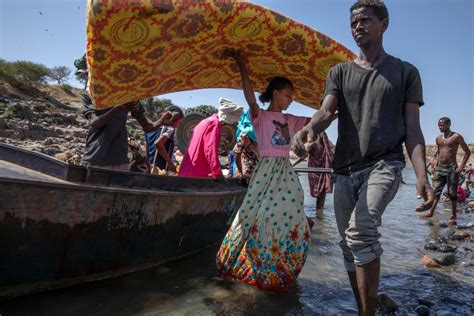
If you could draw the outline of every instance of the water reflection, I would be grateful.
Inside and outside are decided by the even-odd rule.
[[[344,268],[338,243],[339,239],[333,212],[332,196],[328,195],[323,213],[319,215],[312,230],[312,245],[305,267],[300,276],[297,287],[292,293],[279,293],[263,291],[250,286],[216,278],[214,259],[217,247],[207,250],[200,254],[154,268],[110,280],[106,280],[49,292],[31,295],[0,303],[0,315],[158,315],[356,315],[357,311]],[[390,294],[400,305],[399,315],[411,314],[418,305],[417,299],[423,298],[436,302],[435,308],[438,315],[474,315],[474,278],[472,253],[463,248],[472,248],[472,243],[466,242],[460,247],[457,264],[435,270],[425,269],[419,262],[422,255],[427,252],[423,246],[430,240],[439,240],[450,228],[440,227],[440,223],[446,222],[450,214],[444,211],[441,202],[435,218],[429,221],[418,219],[413,209],[419,203],[415,198],[415,179],[412,169],[404,171],[405,185],[401,186],[397,196],[385,212],[381,229],[383,250],[380,290]],[[305,212],[312,217],[316,217],[314,199],[307,196],[305,202]],[[460,214],[460,222],[473,221],[471,214]],[[304,188],[308,186],[305,175],[301,177]]]

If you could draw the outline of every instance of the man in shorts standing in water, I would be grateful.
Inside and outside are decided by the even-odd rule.
[[[448,197],[451,201],[452,215],[449,224],[456,225],[457,191],[459,176],[463,170],[471,154],[468,146],[465,142],[462,136],[458,133],[451,131],[451,120],[447,117],[441,117],[438,122],[438,126],[441,133],[436,139],[437,151],[434,159],[431,164],[433,175],[433,183],[435,199],[433,204],[426,214],[421,217],[425,218],[429,218],[433,216],[444,186],[447,185]],[[457,164],[457,153],[460,145],[464,152],[463,160],[460,165]],[[419,211],[423,211],[423,209],[416,209]]]

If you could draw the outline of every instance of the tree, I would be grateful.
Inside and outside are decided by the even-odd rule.
[[[186,109],[186,112],[197,111],[205,113],[213,114],[218,113],[218,109],[216,107],[209,105],[201,105],[197,106],[189,108]]]
[[[4,80],[10,83],[12,81],[14,81],[14,78],[12,77],[13,71],[13,67],[12,69],[11,63],[1,58],[0,59],[0,79]]]
[[[158,119],[159,114],[165,111],[167,107],[174,105],[171,100],[167,99],[151,98],[142,101],[144,105],[146,108],[146,112],[149,117],[154,120]]]
[[[75,77],[79,82],[83,83],[86,87],[88,79],[88,71],[86,55],[85,53],[81,58],[77,59],[74,61],[74,65],[76,68]]]
[[[17,61],[10,63],[13,72],[12,74],[14,78],[25,83],[29,85],[40,84],[46,83],[46,79],[50,73],[50,69],[42,64],[37,64],[32,62],[26,61]]]
[[[62,83],[66,82],[70,79],[71,71],[68,67],[64,66],[56,66],[51,69],[50,70],[50,74],[47,76],[53,80],[57,81],[58,85]]]

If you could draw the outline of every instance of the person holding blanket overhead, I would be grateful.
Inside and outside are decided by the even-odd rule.
[[[242,53],[233,49],[227,49],[226,54],[234,59],[240,70],[245,98],[249,105],[251,118],[257,138],[260,159],[249,184],[249,188],[243,202],[236,215],[231,226],[226,235],[217,254],[216,261],[218,272],[222,277],[243,282],[265,289],[287,291],[295,285],[296,279],[304,265],[310,243],[310,228],[304,213],[303,201],[304,193],[297,175],[290,164],[289,153],[292,136],[308,122],[309,118],[281,113],[291,105],[294,94],[294,89],[291,81],[283,77],[276,77],[271,80],[266,90],[259,98],[261,102],[271,102],[267,110],[260,109],[256,101]]]

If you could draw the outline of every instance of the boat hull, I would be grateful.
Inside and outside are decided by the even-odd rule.
[[[244,189],[235,188],[218,190],[178,191],[122,188],[72,183],[64,181],[43,181],[0,177],[0,298],[6,298],[35,291],[55,288],[115,276],[142,269],[197,252],[220,242],[227,230],[229,217],[238,210],[245,193]]]

